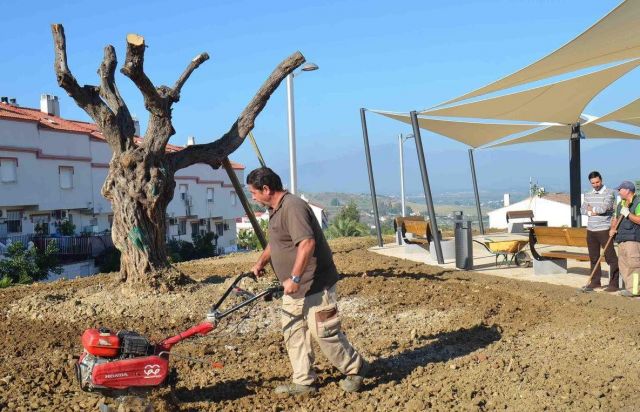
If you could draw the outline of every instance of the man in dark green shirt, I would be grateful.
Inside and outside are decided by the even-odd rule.
[[[311,341],[312,335],[330,362],[346,376],[339,384],[347,392],[358,391],[362,384],[366,367],[363,359],[348,341],[341,329],[339,312],[337,306],[336,286],[338,275],[329,246],[309,205],[303,200],[283,189],[280,177],[269,168],[263,167],[252,171],[247,177],[247,184],[253,200],[269,207],[269,243],[252,269],[257,276],[261,275],[266,265],[271,261],[277,276],[284,288],[282,323],[285,343],[293,370],[292,383],[276,387],[276,393],[291,395],[316,392],[314,384],[316,378],[313,368],[314,357]]]

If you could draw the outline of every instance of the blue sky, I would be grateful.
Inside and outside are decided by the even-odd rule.
[[[114,44],[121,63],[124,59],[126,33],[134,32],[144,36],[148,45],[145,64],[147,74],[155,83],[172,85],[191,59],[204,50],[212,58],[198,69],[183,89],[181,101],[174,106],[174,125],[177,132],[170,143],[184,144],[188,135],[194,135],[198,144],[215,140],[226,131],[277,63],[298,49],[321,70],[305,74],[295,79],[295,99],[299,168],[310,162],[335,158],[339,153],[363,151],[359,107],[404,111],[426,108],[496,80],[546,55],[582,32],[617,5],[619,0],[510,0],[406,1],[399,3],[384,1],[179,1],[113,1],[105,3],[82,1],[57,1],[3,2],[0,77],[0,95],[15,97],[22,106],[37,107],[41,92],[60,95],[62,117],[85,120],[89,119],[55,83],[50,23],[65,25],[70,67],[80,83],[95,84],[104,46]],[[288,152],[286,97],[284,82],[258,118],[254,132],[267,163],[286,176]],[[634,71],[593,101],[586,111],[599,116],[638,97],[638,76]],[[369,119],[371,145],[394,143],[398,133],[411,132],[406,125],[370,113]],[[131,111],[146,125],[146,115],[140,94],[128,79],[118,73],[117,83]],[[463,145],[428,133],[423,136],[426,153],[441,150],[465,150]],[[230,157],[252,168],[258,164],[248,142]],[[517,148],[531,153],[566,149],[566,142],[524,145]]]

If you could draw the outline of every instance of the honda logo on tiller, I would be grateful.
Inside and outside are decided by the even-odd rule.
[[[148,364],[150,365],[145,365],[144,370],[145,378],[153,378],[157,377],[160,373],[161,370],[160,365],[156,364]]]

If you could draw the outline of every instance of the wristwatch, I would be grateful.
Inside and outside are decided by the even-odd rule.
[[[292,275],[291,278],[293,282],[294,283],[299,284],[301,281],[301,276]]]

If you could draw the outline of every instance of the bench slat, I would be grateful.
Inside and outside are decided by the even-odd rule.
[[[590,259],[588,254],[581,253],[577,252],[573,252],[563,251],[558,250],[556,251],[546,251],[539,254],[542,256],[552,258],[567,259],[571,259],[581,261],[589,261]]]

